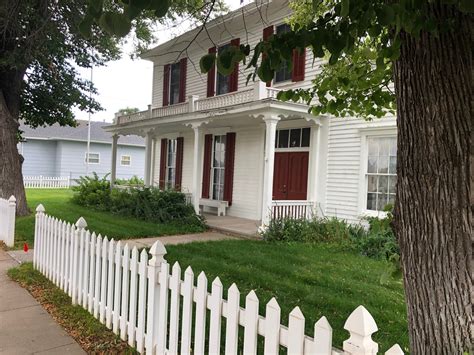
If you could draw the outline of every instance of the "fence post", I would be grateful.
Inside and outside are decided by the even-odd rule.
[[[9,198],[8,202],[7,223],[7,233],[5,243],[8,247],[13,247],[14,243],[15,224],[16,204],[16,199],[13,195]]]
[[[343,349],[347,354],[368,355],[378,354],[378,344],[372,340],[371,335],[376,332],[378,328],[373,318],[366,308],[360,305],[351,314],[346,321],[344,327],[350,333],[350,337],[343,342]]]
[[[44,206],[41,204],[39,204],[36,209],[35,222],[34,248],[34,252],[33,263],[35,269],[38,269],[38,264],[42,262],[42,260],[39,260],[39,253],[41,249],[43,242],[43,237],[41,233],[41,225],[43,218],[43,217],[45,210]]]
[[[78,292],[81,292],[81,290],[78,290],[78,284],[79,262],[78,258],[79,256],[79,249],[80,247],[79,242],[82,234],[87,226],[87,223],[83,217],[80,217],[75,225],[76,227],[73,240],[73,262],[72,285],[72,304],[76,306],[78,299]]]
[[[159,275],[161,268],[161,264],[166,261],[164,257],[167,252],[161,241],[157,241],[151,246],[150,253],[152,257],[148,262],[148,290],[147,313],[147,325],[146,340],[145,344],[146,348],[146,352],[151,354],[155,353],[154,349],[157,344],[157,330],[159,315],[160,286],[158,282]]]

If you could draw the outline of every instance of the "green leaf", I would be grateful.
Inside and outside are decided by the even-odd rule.
[[[112,12],[106,12],[101,15],[99,22],[100,26],[106,31],[110,34],[120,37],[123,37],[129,33],[131,29],[131,23],[129,19],[128,19],[126,15]]]
[[[124,8],[124,13],[130,21],[131,20],[135,18],[139,15],[142,10],[134,6],[129,5],[125,5]]]
[[[393,23],[395,19],[395,12],[393,8],[391,6],[384,4],[381,8],[377,13],[377,17],[380,25],[385,26],[389,25]]]
[[[150,9],[155,10],[155,15],[160,18],[165,16],[169,9],[169,7],[170,5],[168,0],[152,0],[150,7]]]
[[[350,5],[350,0],[342,0],[341,3],[341,11],[340,16],[345,17],[349,15]]]
[[[91,16],[87,15],[79,24],[79,30],[82,35],[86,38],[90,38],[92,34],[91,30],[92,30],[93,19]]]
[[[267,82],[271,81],[273,79],[274,75],[274,70],[271,69],[270,66],[269,60],[262,60],[262,62],[257,71],[257,74],[262,81]]]
[[[215,59],[216,57],[214,53],[211,53],[204,56],[200,59],[200,68],[202,73],[208,73],[213,67],[215,63]]]
[[[322,2],[322,0],[313,0],[312,3],[312,7],[314,12],[318,12],[319,7]]]
[[[99,18],[101,16],[103,7],[103,0],[90,0],[89,3],[88,10],[87,8],[88,15],[90,15],[95,18]]]

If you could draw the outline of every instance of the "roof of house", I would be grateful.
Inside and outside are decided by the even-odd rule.
[[[166,51],[170,47],[174,47],[177,43],[184,42],[188,45],[189,43],[188,39],[192,39],[191,42],[195,41],[197,35],[200,34],[207,37],[208,36],[207,32],[211,31],[214,27],[224,23],[230,19],[237,17],[243,17],[253,13],[258,13],[261,20],[266,16],[266,12],[269,6],[275,7],[276,5],[287,6],[286,4],[287,0],[253,0],[248,3],[229,12],[218,16],[206,22],[206,27],[207,31],[201,32],[202,25],[197,26],[173,38],[146,51],[139,56],[143,59],[153,61],[153,57],[162,51]]]
[[[88,120],[76,120],[77,123],[77,127],[63,126],[55,124],[51,126],[32,128],[22,123],[20,125],[20,130],[24,132],[23,137],[27,139],[59,140],[87,142],[88,132]],[[109,123],[98,121],[91,121],[91,142],[96,143],[112,143],[112,135],[110,132],[106,132],[103,128],[112,124]],[[144,138],[134,135],[128,136],[121,136],[118,141],[118,145],[131,145],[144,146]]]

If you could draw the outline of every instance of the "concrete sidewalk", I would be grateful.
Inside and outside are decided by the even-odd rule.
[[[6,252],[0,249],[0,354],[85,354],[81,347],[61,328],[38,302],[30,295],[28,291],[20,286],[15,282],[10,280],[7,274],[8,269],[18,265]]]

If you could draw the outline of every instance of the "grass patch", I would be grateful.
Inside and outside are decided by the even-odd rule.
[[[219,276],[226,290],[235,281],[241,293],[241,306],[245,305],[245,297],[250,290],[255,290],[260,301],[260,314],[264,315],[265,304],[275,296],[282,309],[282,322],[287,325],[288,315],[295,306],[299,306],[306,317],[306,334],[310,335],[314,330],[314,322],[325,315],[333,328],[333,342],[338,348],[342,348],[342,341],[348,338],[348,332],[343,329],[344,322],[352,311],[361,304],[365,306],[373,316],[380,329],[373,337],[379,344],[381,353],[397,342],[408,352],[408,333],[405,302],[402,281],[390,280],[383,285],[378,281],[388,266],[386,261],[374,260],[343,249],[342,247],[328,244],[276,243],[232,240],[224,241],[166,246],[168,252],[166,258],[170,264],[179,261],[183,271],[189,264],[193,268],[196,278],[201,271],[205,271],[210,285],[215,277]]]
[[[71,199],[73,195],[72,191],[68,189],[26,189],[28,205],[32,212],[31,215],[24,217],[18,217],[16,221],[15,244],[17,248],[22,246],[26,241],[32,249],[34,241],[35,210],[38,204],[42,203],[46,209],[46,213],[71,223],[75,223],[80,216],[84,217],[88,224],[88,229],[117,240],[144,237],[151,237],[201,232],[202,228],[177,223],[173,224],[161,224],[120,216],[107,212],[97,211],[87,207],[83,207],[73,203]]]
[[[111,331],[80,306],[72,306],[70,297],[57,287],[39,272],[33,269],[32,263],[24,263],[18,267],[8,270],[8,274],[10,278],[17,282],[31,293],[63,328],[76,340],[87,353],[122,353],[133,354],[137,352],[130,347]]]

